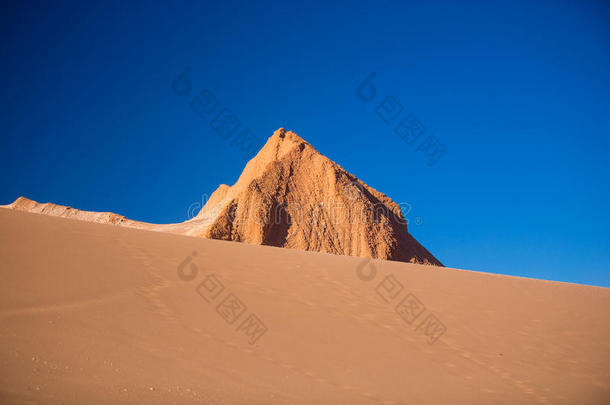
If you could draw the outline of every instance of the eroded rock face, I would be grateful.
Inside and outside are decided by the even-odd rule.
[[[400,206],[383,194],[370,187],[321,154],[295,133],[279,128],[261,150],[247,165],[237,182],[231,187],[221,185],[194,219],[204,221],[211,225],[201,228],[201,237],[212,238],[338,254],[438,265],[443,265],[409,234]]]
[[[49,203],[41,204],[22,197],[6,207],[14,209],[94,222],[209,238],[321,252],[435,265],[443,265],[410,235],[400,206],[383,194],[370,187],[321,154],[295,133],[279,128],[255,157],[247,164],[237,182],[232,186],[222,185],[215,191],[195,218],[182,223],[157,225],[134,221],[113,213],[89,212]]]

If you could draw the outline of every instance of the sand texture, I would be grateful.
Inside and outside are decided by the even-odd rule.
[[[393,261],[385,261],[200,238],[0,209],[0,403],[7,404],[375,404],[610,404],[610,289],[481,273]]]

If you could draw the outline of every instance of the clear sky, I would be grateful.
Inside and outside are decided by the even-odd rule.
[[[610,287],[610,158],[610,5],[604,1],[411,2],[261,2],[199,1],[178,6],[159,2],[45,2],[15,1],[2,12],[2,108],[0,112],[0,204],[8,204],[21,195],[43,202],[53,202],[87,210],[116,212],[137,220],[159,223],[185,221],[189,207],[222,183],[234,184],[247,159],[237,146],[219,136],[211,126],[212,118],[201,117],[189,107],[193,96],[206,88],[219,102],[214,114],[225,107],[262,142],[281,126],[296,132],[329,158],[396,201],[411,204],[409,229],[414,236],[447,266]],[[394,131],[400,121],[411,114],[426,131],[410,146]],[[446,152],[432,165],[419,144],[432,134]],[[174,79],[188,66],[192,90],[184,96],[172,90]],[[374,72],[375,99],[366,102],[357,96],[357,87]],[[403,106],[382,104],[387,97]]]

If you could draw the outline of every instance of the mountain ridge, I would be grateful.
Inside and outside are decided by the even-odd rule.
[[[338,254],[443,266],[441,262],[410,235],[401,207],[389,197],[364,183],[339,165],[322,154],[296,133],[280,128],[274,132],[261,149],[246,165],[236,182],[231,186],[220,184],[196,216],[182,223],[170,224],[152,224],[131,220],[117,214],[88,212],[48,203],[42,204],[20,197],[6,208],[103,223],[201,237]]]

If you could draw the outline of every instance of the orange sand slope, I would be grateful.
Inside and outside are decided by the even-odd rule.
[[[0,209],[0,251],[2,278],[0,297],[0,403],[105,403],[292,404],[367,404],[610,403],[610,289],[430,267],[398,262],[381,261],[205,239],[72,220],[36,214]]]

